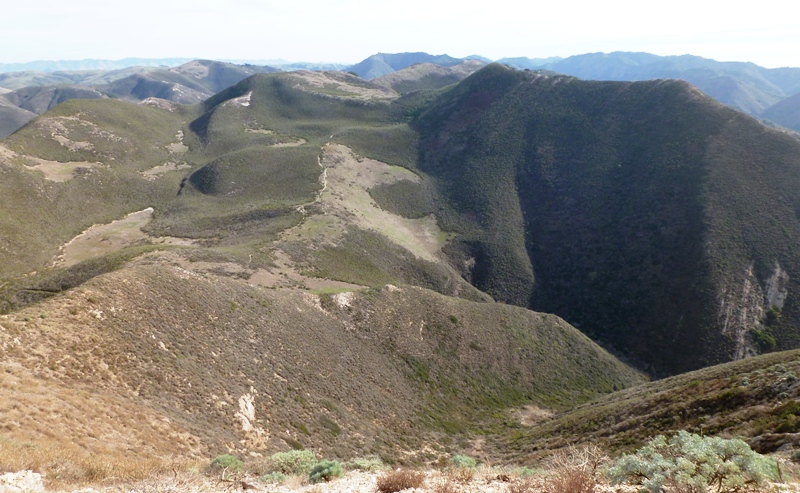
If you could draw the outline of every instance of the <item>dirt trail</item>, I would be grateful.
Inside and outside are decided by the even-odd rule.
[[[369,194],[369,190],[376,185],[404,180],[419,182],[419,177],[407,169],[356,156],[350,149],[342,145],[329,143],[322,148],[320,163],[323,171],[320,179],[322,186],[314,202],[322,206],[323,213],[308,217],[301,225],[286,232],[282,238],[286,240],[312,240],[316,242],[335,243],[348,224],[380,233],[420,258],[436,262],[436,256],[444,244],[444,237],[433,216],[419,219],[407,219],[381,209]],[[312,203],[299,207],[302,211]]]

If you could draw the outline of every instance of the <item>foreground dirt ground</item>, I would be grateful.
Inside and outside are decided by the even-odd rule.
[[[151,478],[140,482],[78,487],[47,487],[37,474],[24,471],[0,476],[0,493],[44,493],[48,491],[60,491],[78,493],[227,493],[243,491],[282,493],[379,493],[378,481],[391,471],[349,471],[342,477],[325,483],[309,484],[305,478],[290,477],[280,484],[266,483],[256,478],[245,476],[225,480],[207,474],[186,472]],[[401,490],[412,493],[572,493],[555,487],[550,473],[539,472],[523,477],[512,471],[501,468],[480,467],[468,478],[445,471],[431,470],[423,472],[425,479],[421,487]],[[597,484],[593,490],[573,490],[582,493],[634,493],[640,491],[637,487]],[[800,492],[800,484],[795,483],[771,484],[758,492]]]

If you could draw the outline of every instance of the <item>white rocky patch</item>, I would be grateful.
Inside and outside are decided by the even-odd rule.
[[[14,473],[7,473],[0,476],[0,493],[35,493],[44,492],[45,490],[40,474],[28,470],[24,470]]]
[[[249,107],[251,101],[252,91],[244,95],[237,98],[234,98],[228,101],[226,104],[228,103],[245,107]]]
[[[337,293],[332,297],[338,308],[342,309],[350,307],[352,302],[354,298],[354,292],[345,292],[343,293]]]
[[[234,415],[241,420],[242,431],[247,432],[253,431],[254,428],[252,424],[255,420],[255,414],[254,397],[249,393],[240,397],[238,402],[239,404],[239,411]]]

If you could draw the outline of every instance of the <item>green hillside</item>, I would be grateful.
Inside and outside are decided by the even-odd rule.
[[[592,443],[608,450],[629,451],[637,449],[659,434],[670,436],[683,429],[698,434],[743,438],[759,453],[771,453],[783,446],[794,446],[800,428],[797,375],[800,370],[800,353],[796,350],[766,355],[707,368],[613,393],[531,425],[518,425],[499,436],[495,446],[507,453],[506,460],[523,461],[549,455],[554,450],[578,443]]]
[[[420,133],[420,169],[436,177],[444,200],[446,226],[462,233],[461,240],[448,246],[452,258],[473,261],[469,274],[476,285],[501,300],[560,315],[591,336],[622,351],[659,373],[675,373],[765,350],[797,347],[799,307],[792,295],[800,266],[795,251],[798,223],[793,190],[798,189],[800,142],[720,105],[682,81],[628,83],[582,81],[568,77],[549,77],[494,65],[482,70],[435,100],[413,125]]]
[[[144,173],[167,163],[182,161],[182,156],[171,151],[189,114],[186,110],[172,111],[108,99],[67,101],[39,117],[0,144],[0,165],[5,177],[0,183],[0,207],[5,212],[0,219],[0,252],[1,278],[5,279],[41,269],[51,264],[60,246],[95,223],[105,223],[150,206],[157,207],[173,199],[182,178],[181,173],[167,172],[149,177]]]

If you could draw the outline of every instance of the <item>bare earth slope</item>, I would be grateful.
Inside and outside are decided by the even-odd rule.
[[[16,450],[31,442],[39,457],[52,457],[53,463],[38,463],[38,468],[57,475],[56,462],[69,456],[75,468],[62,474],[84,475],[91,454],[100,454],[110,461],[138,461],[235,453],[268,452],[302,445],[325,455],[343,458],[373,453],[407,462],[426,458],[413,455],[427,447],[442,451],[454,447],[453,432],[467,438],[492,422],[493,411],[529,401],[556,409],[601,393],[640,382],[640,377],[558,318],[504,305],[467,302],[411,287],[391,287],[327,295],[259,288],[241,280],[186,269],[173,254],[153,254],[120,271],[95,278],[78,288],[0,319],[0,341],[4,354],[0,402],[7,420],[2,439],[6,450]],[[5,453],[3,468],[13,467]],[[552,347],[571,348],[566,352],[553,352]],[[63,447],[62,439],[75,445]]]

